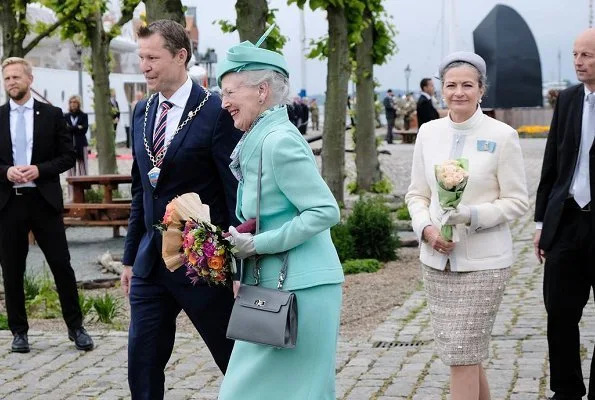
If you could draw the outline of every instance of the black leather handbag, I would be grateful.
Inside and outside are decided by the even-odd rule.
[[[278,280],[277,289],[272,289],[259,286],[260,276],[260,257],[256,256],[254,271],[255,285],[241,285],[232,310],[226,336],[231,339],[243,341],[280,348],[294,348],[296,343],[298,318],[297,299],[294,293],[282,290],[288,267],[288,253],[286,252],[281,256],[283,261]],[[260,233],[260,206],[262,163],[262,146],[261,148],[258,172],[257,191],[256,234]]]

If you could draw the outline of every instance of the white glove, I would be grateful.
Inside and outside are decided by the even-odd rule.
[[[234,246],[233,251],[235,257],[242,259],[249,257],[257,253],[256,252],[254,245],[253,235],[250,233],[239,233],[232,225],[229,228],[230,237],[225,238]]]
[[[461,204],[459,204],[457,208],[453,210],[450,210],[446,213],[443,225],[470,224],[471,220],[471,207]]]

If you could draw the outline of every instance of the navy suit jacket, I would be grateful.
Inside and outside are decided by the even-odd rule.
[[[208,204],[210,208],[211,222],[225,230],[230,225],[238,225],[235,215],[235,208],[238,182],[229,169],[230,155],[241,136],[241,132],[235,129],[231,117],[227,111],[221,108],[221,100],[212,93],[199,113],[181,129],[171,142],[162,163],[160,176],[155,189],[151,186],[147,174],[153,167],[145,148],[143,131],[145,122],[145,112],[148,99],[140,100],[135,108],[131,126],[133,161],[132,172],[132,197],[131,212],[122,261],[124,265],[132,265],[134,275],[146,278],[156,265],[163,266],[161,254],[162,239],[160,232],[154,227],[162,220],[167,203],[176,196],[189,192],[195,192],[199,194],[203,203]],[[194,83],[185,109],[180,120],[180,125],[187,117],[189,112],[194,110],[205,97],[205,91]],[[145,133],[149,147],[152,148],[152,135],[158,107],[158,94],[152,98],[147,114]]]

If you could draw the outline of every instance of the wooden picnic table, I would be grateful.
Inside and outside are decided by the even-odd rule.
[[[67,177],[66,180],[72,187],[72,198],[71,202],[65,204],[64,222],[65,226],[113,226],[113,237],[119,237],[119,227],[128,225],[128,220],[130,213],[131,199],[113,199],[113,191],[118,189],[118,185],[131,183],[133,178],[129,175],[109,174],[107,175],[94,175],[72,176]],[[85,190],[91,189],[94,184],[103,187],[103,197],[101,203],[95,203],[85,202]]]
[[[113,190],[116,190],[119,184],[128,184],[132,182],[132,178],[131,175],[109,174],[104,175],[92,175],[70,176],[65,179],[72,186],[73,192],[72,203],[85,203],[84,195],[84,191],[91,188],[94,185],[99,185],[103,187],[103,203],[113,203]]]

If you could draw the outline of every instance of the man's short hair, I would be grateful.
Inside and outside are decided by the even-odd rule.
[[[420,87],[422,91],[427,85],[428,87],[429,82],[433,81],[432,80],[431,78],[423,78],[420,83]]]
[[[32,76],[32,67],[30,63],[26,60],[24,58],[16,57],[9,57],[2,62],[2,71],[4,71],[5,67],[9,65],[18,64],[19,64],[23,65],[24,71],[30,76]]]
[[[392,89],[388,89],[387,92],[388,93],[392,93]]]
[[[142,26],[138,29],[137,34],[138,38],[145,38],[154,34],[158,34],[163,37],[165,43],[164,46],[174,57],[183,47],[187,51],[187,55],[185,63],[186,67],[192,56],[191,45],[190,39],[183,26],[175,21],[162,19],[152,22],[147,26]]]

